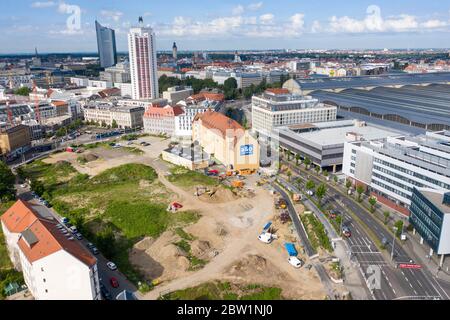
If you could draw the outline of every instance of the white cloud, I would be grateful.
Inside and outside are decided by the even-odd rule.
[[[239,6],[234,7],[232,11],[232,14],[235,15],[239,15],[243,14],[245,10],[243,6],[241,5],[237,5]]]
[[[274,24],[274,15],[269,13],[268,14],[264,14],[259,17],[260,22],[263,24]]]
[[[447,22],[435,19],[433,19],[424,22],[420,24],[420,27],[427,29],[432,29],[445,27],[449,24]]]
[[[42,2],[40,1],[36,1],[38,2],[33,2],[31,5],[32,8],[47,8],[55,6],[57,4],[53,1],[46,1]]]
[[[259,2],[255,3],[252,3],[247,6],[248,9],[254,11],[261,9],[263,5],[263,2]]]
[[[113,20],[116,22],[118,22],[121,18],[123,16],[123,12],[118,11],[102,10],[100,11],[101,15],[105,17]]]
[[[322,27],[320,22],[318,20],[314,20],[316,21],[313,21],[313,23],[311,27],[311,32],[314,33],[318,33],[322,31]]]

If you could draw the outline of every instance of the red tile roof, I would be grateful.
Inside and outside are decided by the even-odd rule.
[[[61,107],[68,106],[68,103],[64,101],[58,101],[54,100],[56,101],[52,101],[52,105],[54,105],[56,107]]]
[[[59,230],[56,226],[58,222],[57,220],[49,219],[43,217],[28,203],[19,199],[13,206],[2,215],[0,219],[8,230],[13,233],[22,233],[26,231],[33,233],[37,241],[30,246],[23,236],[19,238],[18,245],[23,253],[31,263],[61,250],[64,250],[82,262],[89,266],[93,266],[97,261],[95,257],[76,240],[70,240],[63,234]]]
[[[187,100],[195,101],[198,102],[206,100],[213,101],[223,101],[226,99],[225,98],[224,94],[220,93],[213,93],[205,92],[201,92],[201,93],[190,96]]]
[[[280,88],[268,88],[270,89],[266,89],[266,92],[272,93],[276,95],[287,94],[289,94],[290,93],[288,89]]]
[[[197,114],[194,119],[194,122],[200,120],[202,121],[202,125],[210,129],[216,129],[221,132],[224,137],[228,130],[240,130],[238,129],[245,130],[239,123],[232,119],[227,117],[221,113],[209,110],[205,112]]]
[[[147,109],[144,114],[144,117],[154,118],[155,117],[174,117],[184,113],[183,109],[179,106],[178,105],[173,107],[169,105],[164,106],[166,107],[161,107],[158,105],[153,105],[148,108]]]

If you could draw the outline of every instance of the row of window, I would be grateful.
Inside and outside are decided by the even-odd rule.
[[[394,188],[379,181],[375,179],[372,179],[372,183],[373,183],[378,186],[396,194],[399,195],[404,198],[409,199],[409,195],[403,192],[402,192],[396,188]]]

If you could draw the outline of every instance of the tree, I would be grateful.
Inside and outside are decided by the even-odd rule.
[[[115,129],[116,128],[118,128],[118,125],[115,119],[112,121],[112,123],[111,127]]]
[[[323,173],[324,177],[328,177],[329,175],[328,171],[327,170],[323,171]]]
[[[288,177],[289,181],[291,181],[292,173],[289,169],[286,174]]]
[[[15,190],[14,185],[15,181],[15,177],[11,170],[4,162],[0,160],[0,202],[13,200],[15,197]]]
[[[351,187],[352,185],[352,182],[351,181],[347,179],[345,185],[348,191]]]
[[[298,166],[300,158],[300,155],[298,154],[295,155],[296,165]]]
[[[114,253],[115,236],[113,231],[111,227],[109,226],[108,226],[96,234],[96,243],[101,252],[108,258],[110,259],[113,257]]]
[[[394,227],[396,228],[395,235],[398,237],[400,237],[403,231],[403,221],[401,220],[399,220],[395,222]]]
[[[305,157],[303,161],[304,164],[307,169],[308,169],[311,164],[311,159],[310,161],[309,157]]]
[[[319,201],[319,205],[321,205],[323,197],[324,197],[327,191],[327,188],[325,184],[323,183],[319,185],[316,190],[316,194]]]
[[[29,96],[29,95],[31,91],[31,89],[27,87],[22,87],[18,89],[13,92],[17,95],[25,96]]]
[[[387,224],[390,217],[390,213],[389,211],[385,211],[383,212],[385,220],[384,218],[384,224]]]
[[[313,180],[308,180],[305,186],[307,190],[311,190],[315,188],[315,184]]]
[[[362,185],[358,185],[356,189],[356,190],[358,194],[358,202],[361,202],[361,198],[362,194],[364,191],[364,187]]]
[[[102,121],[101,123],[101,127],[106,127],[107,125],[105,121]]]
[[[58,129],[55,134],[58,137],[62,137],[66,135],[67,131],[67,129],[62,127]]]
[[[377,203],[377,198],[373,196],[371,197],[370,197],[368,201],[370,205],[370,210],[372,213],[375,212],[375,206]]]
[[[321,169],[320,166],[317,166],[313,169],[315,170],[318,175]]]
[[[238,86],[237,81],[234,77],[231,77],[224,81],[224,94],[226,99],[234,99],[237,95],[237,90]]]
[[[335,174],[333,177],[333,180],[336,185],[338,182],[338,178]]]
[[[44,187],[43,183],[36,179],[33,179],[30,184],[31,191],[32,189],[37,195],[42,196],[42,195],[45,191],[45,187]]]

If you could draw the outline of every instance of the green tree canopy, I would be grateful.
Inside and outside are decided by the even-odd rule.
[[[15,177],[10,168],[2,161],[0,161],[0,202],[13,200],[15,197],[15,190],[14,185],[15,181]]]

